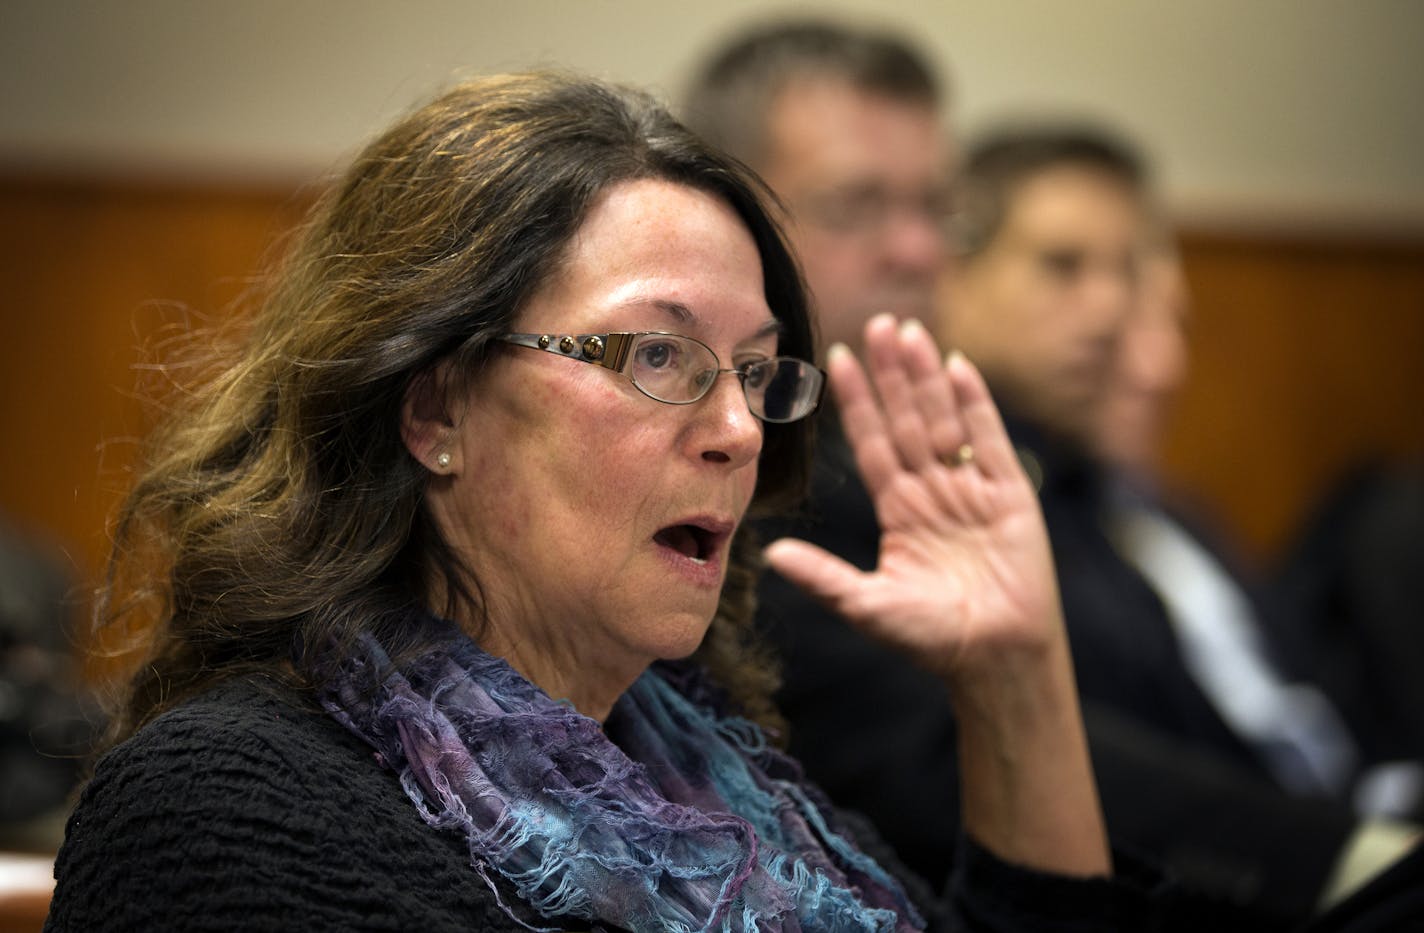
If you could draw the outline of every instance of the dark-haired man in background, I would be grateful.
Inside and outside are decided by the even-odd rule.
[[[714,58],[693,85],[684,114],[692,127],[755,168],[788,207],[786,226],[813,295],[823,347],[839,341],[858,348],[864,322],[878,312],[931,322],[934,287],[948,257],[944,228],[950,213],[951,156],[937,79],[924,61],[893,36],[844,29],[827,24],[805,23],[776,27],[747,36]]]

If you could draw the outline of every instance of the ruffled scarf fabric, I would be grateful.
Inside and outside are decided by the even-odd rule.
[[[636,931],[913,930],[923,924],[898,883],[836,831],[820,795],[800,781],[798,766],[768,746],[758,727],[744,720],[721,717],[696,697],[699,679],[660,669],[648,670],[617,703],[604,726],[553,700],[498,658],[488,655],[450,624],[428,619],[431,649],[398,671],[374,638],[366,637],[355,655],[338,660],[322,701],[330,713],[377,750],[378,761],[398,772],[403,786],[427,824],[466,835],[474,868],[496,892],[492,873],[507,879],[523,902],[542,918],[572,918]],[[530,925],[513,907],[500,903],[513,918]]]

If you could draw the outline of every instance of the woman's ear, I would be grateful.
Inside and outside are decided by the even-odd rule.
[[[401,428],[402,439],[412,456],[434,474],[446,475],[458,472],[461,467],[461,452],[457,440],[454,417],[449,404],[448,361],[422,371],[412,378],[405,391],[402,407]]]

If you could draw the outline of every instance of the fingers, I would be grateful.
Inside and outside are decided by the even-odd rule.
[[[945,383],[933,361],[927,376],[923,366],[914,366],[917,361],[914,351],[928,336],[915,321],[899,327],[889,315],[879,315],[869,321],[865,329],[866,356],[872,382],[881,400],[886,427],[902,463],[911,470],[921,470],[935,458],[921,405],[923,399],[934,392],[933,382]],[[931,351],[931,359],[938,355]]]
[[[958,404],[959,415],[963,423],[967,442],[972,443],[974,462],[989,478],[1004,478],[1018,473],[1021,469],[1017,454],[1008,436],[997,408],[979,371],[964,355],[956,351],[950,354],[946,367]]]
[[[844,612],[846,599],[860,584],[863,572],[842,559],[819,547],[797,539],[785,538],[773,542],[765,548],[764,555],[769,566],[782,576],[834,611]]]
[[[962,416],[961,405],[948,372],[943,365],[934,341],[919,323],[911,321],[900,332],[902,359],[915,390],[915,401],[918,417],[917,429],[927,451],[927,460],[949,465],[955,464],[955,456],[970,440],[968,427]]]
[[[843,425],[861,475],[872,496],[876,496],[900,469],[899,455],[888,432],[878,403],[863,370],[850,351],[844,345],[838,344],[830,349],[827,360],[827,369],[840,412]]]
[[[868,635],[895,643],[904,644],[886,624],[885,607],[876,594],[885,592],[885,587],[876,585],[877,574],[867,573],[820,547],[798,539],[784,538],[773,542],[765,548],[763,554],[769,567],[814,599]],[[901,592],[903,587],[894,587],[895,592]]]
[[[828,366],[847,434],[868,487],[874,492],[901,470],[921,472],[935,464],[956,465],[956,453],[972,442],[969,426],[962,415],[953,380],[942,363],[933,339],[919,322],[911,320],[899,326],[890,315],[879,315],[866,324],[865,342],[869,379],[844,349],[834,350]]]

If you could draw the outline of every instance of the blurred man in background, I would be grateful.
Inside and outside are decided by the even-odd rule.
[[[950,215],[951,153],[938,82],[928,64],[892,36],[852,31],[817,22],[774,28],[727,47],[694,82],[684,114],[691,126],[755,168],[788,207],[784,222],[815,300],[822,348],[838,341],[857,348],[866,319],[883,311],[929,323],[933,309],[933,289],[947,259],[945,227]]]
[[[1089,434],[1093,450],[1104,463],[1114,466],[1138,484],[1155,485],[1167,425],[1175,400],[1187,376],[1190,299],[1180,257],[1170,234],[1165,230],[1150,237],[1143,249],[1137,273],[1136,300],[1119,335],[1117,349],[1105,391]]]
[[[1418,834],[1424,752],[1411,695],[1421,665],[1416,636],[1398,637],[1370,624],[1368,613],[1349,607],[1350,648],[1328,653],[1344,684],[1322,676],[1322,665],[1305,661],[1315,612],[1346,608],[1333,599],[1308,607],[1282,598],[1265,582],[1245,572],[1201,516],[1163,488],[1158,470],[1167,419],[1187,374],[1189,296],[1181,262],[1166,223],[1160,221],[1142,254],[1135,305],[1123,325],[1105,389],[1085,442],[1101,462],[1103,474],[1099,519],[1118,555],[1152,587],[1176,640],[1183,665],[1221,718],[1250,747],[1275,783],[1296,795],[1323,795],[1352,808],[1363,818],[1336,869],[1325,900],[1333,900],[1413,844]],[[1382,540],[1363,528],[1355,538],[1336,526],[1333,541],[1346,540],[1375,559],[1369,570],[1351,579],[1359,591],[1392,593],[1396,614],[1409,602],[1417,621],[1421,601],[1400,563],[1420,550],[1395,537]],[[1396,519],[1409,511],[1402,486],[1373,489],[1392,492],[1395,524],[1419,540],[1419,494],[1414,492],[1414,518]],[[1351,523],[1368,527],[1368,514],[1353,514]],[[1401,597],[1411,584],[1415,596]]]
[[[1122,837],[1160,851],[1184,875],[1212,889],[1214,873],[1231,866],[1240,878],[1268,869],[1227,897],[1260,903],[1281,920],[1308,907],[1310,898],[1345,891],[1403,851],[1413,828],[1357,819],[1350,796],[1361,763],[1351,730],[1322,690],[1281,670],[1274,662],[1268,612],[1205,543],[1161,508],[1142,472],[1185,366],[1180,303],[1174,306],[1172,261],[1164,249],[1142,162],[1125,143],[1097,131],[1036,126],[999,134],[972,146],[962,178],[961,266],[948,285],[941,334],[979,363],[1001,402],[1022,455],[1035,472],[1053,547],[1081,692],[1095,722],[1090,726],[1109,825]],[[1151,746],[1156,751],[1146,762],[1131,755]]]

